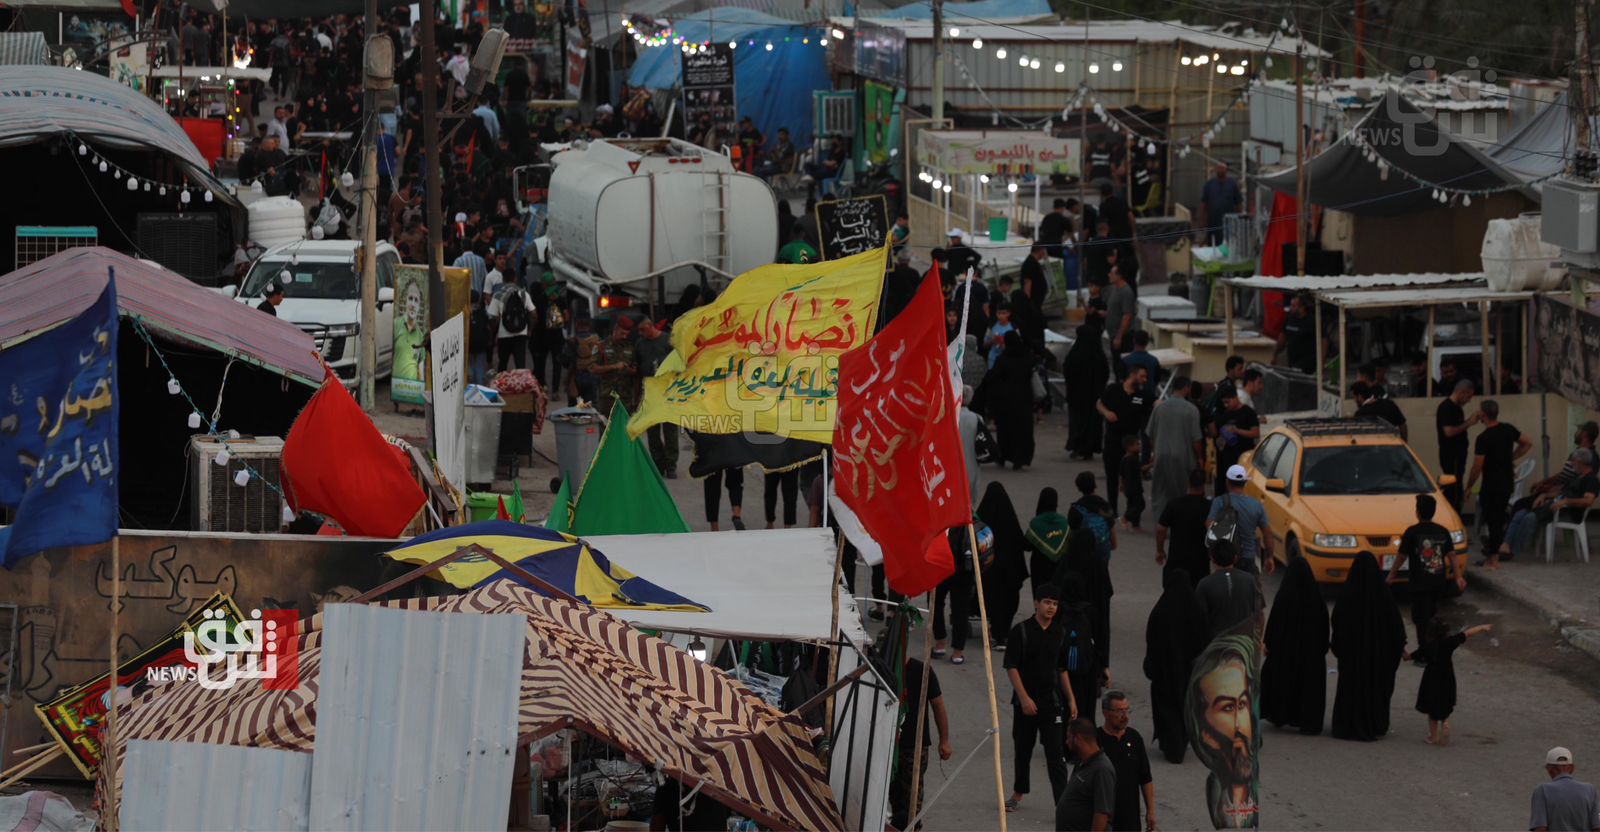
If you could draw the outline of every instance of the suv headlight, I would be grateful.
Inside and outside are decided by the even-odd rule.
[[[348,325],[329,327],[325,333],[330,338],[356,337],[359,333],[359,324],[350,324]]]
[[[1466,538],[1465,531],[1457,529],[1450,532],[1450,535],[1452,544],[1459,545],[1464,544]]]
[[[1353,549],[1358,547],[1357,536],[1348,534],[1313,534],[1313,544],[1319,547],[1341,549]]]

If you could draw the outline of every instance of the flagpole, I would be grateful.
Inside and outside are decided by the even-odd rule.
[[[991,650],[989,621],[987,617],[982,571],[974,525],[969,521],[967,527],[982,631],[981,636],[988,693],[988,702],[991,715],[991,727],[994,732],[994,769],[1000,832],[1006,832],[1007,827],[1001,745],[1001,736],[999,732],[999,717]]]
[[[930,590],[925,597],[928,613],[925,628],[925,640],[922,663],[922,675],[916,713],[917,717],[915,731],[911,738],[914,744],[914,754],[911,772],[911,789],[908,807],[908,815],[914,816],[919,814],[919,804],[922,782],[922,769],[925,744],[921,741],[925,730],[929,679],[931,672],[932,647],[933,643],[934,591]],[[1004,820],[1002,816],[1002,832]]]
[[[828,684],[832,685],[837,676],[839,664],[839,653],[842,648],[842,640],[840,636],[840,612],[839,587],[843,572],[842,563],[845,545],[845,537],[841,531],[838,535],[838,542],[832,582],[830,586],[832,605],[832,623],[829,633],[829,664],[826,678]],[[831,740],[835,715],[831,700],[825,712],[825,737]],[[824,512],[828,501],[824,497]]]
[[[118,805],[117,760],[115,733],[119,681],[117,646],[119,637],[120,591],[120,536],[114,535],[111,540],[112,582],[110,639],[109,653],[110,669],[108,680],[108,707],[102,754],[102,766],[109,766],[109,801],[102,818],[106,832],[115,832],[118,826],[117,809]]]

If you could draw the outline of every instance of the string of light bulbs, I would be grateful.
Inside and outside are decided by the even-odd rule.
[[[209,203],[215,199],[211,190],[185,181],[181,184],[170,184],[136,174],[112,161],[104,155],[90,148],[87,143],[73,133],[67,143],[69,147],[76,146],[71,152],[75,152],[101,173],[110,175],[114,180],[124,182],[127,190],[131,192],[152,192],[159,196],[167,196],[169,188],[177,190],[179,202],[186,205],[193,201],[192,191],[199,191],[204,201]]]
[[[1381,179],[1386,181],[1390,172],[1394,172],[1407,181],[1431,191],[1430,197],[1444,205],[1458,199],[1463,206],[1471,206],[1473,196],[1482,197],[1541,184],[1562,175],[1565,171],[1559,171],[1526,181],[1486,188],[1463,188],[1433,181],[1415,174],[1389,161],[1361,132],[1359,123],[1343,134],[1328,150],[1332,149],[1342,143],[1346,143],[1358,150],[1366,161],[1377,167]]]
[[[645,48],[676,47],[685,54],[699,54],[707,52],[716,44],[722,43],[720,39],[707,38],[698,41],[692,40],[677,33],[668,22],[645,17],[639,22],[633,15],[623,14],[620,19],[626,30],[638,45]],[[798,39],[802,45],[810,45],[815,40],[818,46],[826,48],[831,43],[830,39],[843,41],[844,33],[836,27],[814,39],[809,33],[809,27],[803,24],[796,24],[792,27],[808,33],[799,35]],[[746,38],[744,45],[753,48],[763,43],[765,51],[774,51],[776,42],[793,43],[796,37],[792,35],[786,35],[777,41],[771,38]],[[738,38],[727,40],[726,45],[731,51],[741,46]]]

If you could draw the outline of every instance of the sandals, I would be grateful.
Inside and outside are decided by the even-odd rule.
[[[948,654],[948,649],[936,648],[931,651],[931,658],[942,658]]]
[[[1007,813],[1017,812],[1020,802],[1009,798],[1004,804],[1004,808]]]
[[[960,665],[964,664],[966,660],[964,656],[954,656],[950,659],[950,663],[954,665]]]

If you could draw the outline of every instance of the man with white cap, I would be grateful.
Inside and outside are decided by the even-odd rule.
[[[944,249],[944,265],[956,280],[960,280],[968,269],[977,269],[981,261],[981,256],[965,242],[965,233],[962,229],[954,227],[947,232],[947,245]]]
[[[1529,829],[1540,832],[1600,832],[1600,803],[1595,786],[1574,779],[1572,775],[1575,768],[1572,752],[1568,748],[1558,746],[1547,751],[1545,766],[1550,781],[1536,786],[1532,795]]]
[[[1243,493],[1248,476],[1247,469],[1235,463],[1225,471],[1226,492],[1217,499],[1213,500],[1207,524],[1207,545],[1211,546],[1220,541],[1231,542],[1238,550],[1237,563],[1239,569],[1260,574],[1257,559],[1259,554],[1268,575],[1275,571],[1272,534],[1262,502]]]

